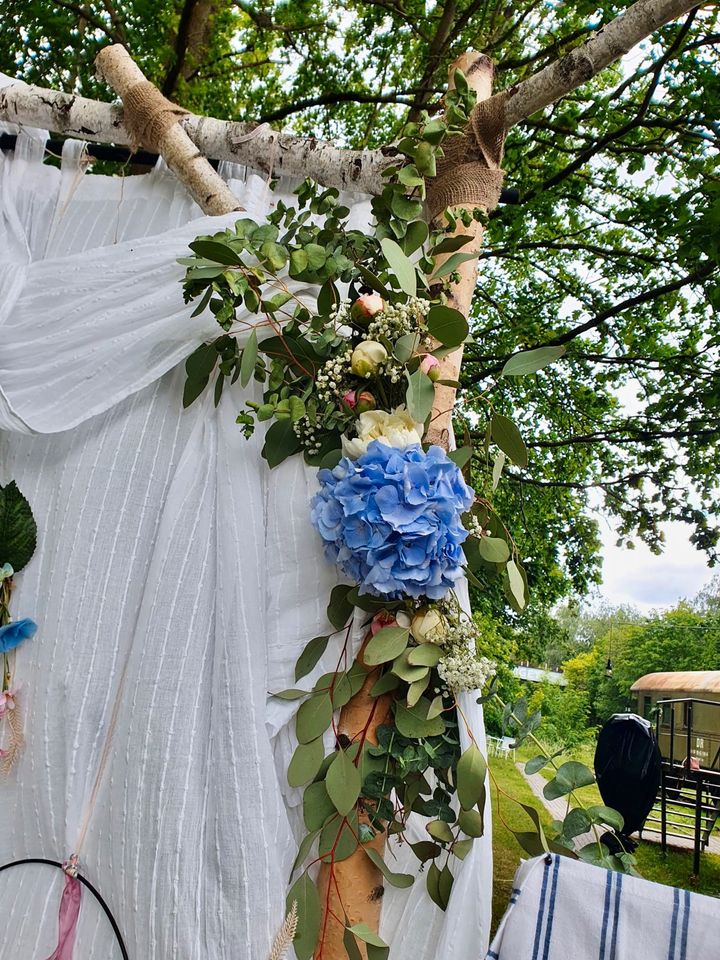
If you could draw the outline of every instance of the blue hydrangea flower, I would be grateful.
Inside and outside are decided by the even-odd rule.
[[[465,483],[459,469],[440,447],[431,446],[426,454],[418,444],[400,450],[374,440],[365,453],[355,461],[344,457],[333,470],[324,469],[319,472],[320,490],[311,503],[311,520],[326,543],[326,556],[361,586],[359,592],[394,598],[404,595],[441,599],[461,575],[464,558],[461,545],[468,535],[461,522],[461,514],[469,509],[474,500],[474,493]]]
[[[37,626],[33,620],[27,618],[15,621],[0,627],[0,654],[7,653],[19,645],[25,640],[31,638],[37,631]]]

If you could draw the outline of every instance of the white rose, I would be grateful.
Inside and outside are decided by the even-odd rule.
[[[391,413],[380,410],[367,411],[361,414],[357,423],[357,438],[353,439],[342,438],[343,455],[355,460],[366,452],[369,444],[374,440],[378,440],[387,445],[397,449],[404,449],[409,446],[422,443],[423,424],[415,422],[403,405],[399,406]]]
[[[410,631],[415,640],[419,643],[431,642],[441,644],[447,633],[447,625],[445,620],[437,609],[431,608],[424,611],[419,611],[413,618],[410,627]]]
[[[360,343],[353,351],[351,358],[351,370],[358,376],[363,377],[367,377],[377,372],[380,365],[387,359],[388,355],[385,348],[381,343],[372,340],[368,340]]]

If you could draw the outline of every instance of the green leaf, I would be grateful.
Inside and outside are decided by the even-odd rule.
[[[487,536],[483,536],[477,541],[478,545],[478,550],[482,558],[489,562],[496,563],[504,563],[510,558],[510,551],[507,542],[501,538]]]
[[[239,255],[228,245],[219,241],[198,239],[190,243],[189,246],[195,253],[202,257],[217,263],[228,265],[240,265],[240,260]]]
[[[519,430],[511,420],[503,415],[493,412],[491,423],[491,429],[492,439],[503,452],[517,465],[524,467],[528,466],[528,452]]]
[[[442,849],[439,845],[428,840],[411,842],[410,845],[416,857],[423,863],[436,858],[441,854]]]
[[[396,242],[389,238],[383,238],[380,243],[383,253],[402,291],[409,296],[415,296],[417,291],[417,279],[415,267]]]
[[[462,235],[458,234],[453,236],[444,238],[431,250],[431,255],[436,256],[439,254],[452,253],[472,242],[474,238],[470,235]]]
[[[369,641],[363,654],[363,659],[366,665],[373,666],[393,660],[403,652],[407,646],[409,639],[409,629],[391,626],[382,628]]]
[[[457,841],[453,845],[452,852],[458,859],[463,860],[471,850],[473,845],[473,838]]]
[[[447,864],[446,864],[441,871],[439,881],[439,891],[440,897],[444,905],[442,909],[446,909],[449,902],[454,882],[454,877]]]
[[[433,337],[446,347],[456,347],[462,344],[467,338],[469,329],[467,320],[461,312],[445,305],[435,305],[430,308],[426,318],[426,326]]]
[[[408,224],[406,234],[403,243],[404,251],[408,256],[423,246],[428,237],[429,231],[427,223],[423,220],[417,220]]]
[[[448,458],[450,459],[462,470],[471,459],[473,454],[473,450],[471,446],[464,446],[452,451],[448,451]]]
[[[562,829],[562,836],[569,840],[581,835],[589,831],[592,822],[583,808],[576,808],[569,811],[563,822]]]
[[[402,336],[396,341],[393,351],[394,356],[402,363],[406,363],[420,347],[420,335],[417,333],[410,333]]]
[[[406,395],[406,403],[408,411],[415,421],[423,424],[431,413],[435,395],[434,384],[422,370],[418,369],[413,374],[406,373],[408,384]]]
[[[437,906],[444,910],[444,904],[441,898],[439,889],[440,877],[440,871],[434,861],[428,869],[426,877],[426,885],[429,896]]]
[[[431,703],[425,698],[421,698],[416,705],[408,709],[399,702],[395,702],[395,722],[399,732],[403,735],[412,739],[442,735],[445,730],[445,721],[439,716],[428,720],[428,711]]]
[[[390,205],[393,213],[401,220],[408,221],[412,221],[418,218],[422,215],[423,205],[420,200],[410,198],[401,193],[395,193],[392,197]],[[398,250],[402,253],[402,249],[398,246]],[[414,295],[413,291],[410,295]]]
[[[506,454],[500,449],[494,459],[492,474],[492,487],[493,491],[497,489],[506,459]]]
[[[433,820],[426,824],[426,831],[435,839],[447,843],[451,843],[455,837],[449,824],[442,820]]]
[[[604,824],[610,827],[616,832],[622,831],[624,824],[624,819],[621,813],[614,809],[603,805],[593,805],[584,810],[592,823]]]
[[[353,613],[353,604],[349,601],[348,596],[353,588],[344,584],[339,584],[332,589],[330,600],[327,610],[327,616],[329,621],[336,630],[341,630],[346,626]]]
[[[303,797],[303,817],[306,828],[310,831],[317,831],[324,825],[328,818],[335,813],[335,807],[329,795],[324,781],[311,783],[306,787]]]
[[[0,565],[9,564],[15,573],[23,569],[34,555],[37,539],[37,528],[30,504],[18,488],[14,480],[0,488]]]
[[[346,819],[338,814],[326,823],[321,832],[319,843],[319,857],[325,862],[333,861],[338,862],[350,857],[358,848],[358,837],[359,826],[357,814],[354,810]]]
[[[385,949],[388,945],[368,926],[364,923],[358,923],[349,928],[357,938],[368,944]]]
[[[473,260],[477,260],[478,256],[478,252],[458,252],[451,255],[445,262],[435,269],[430,280],[434,281],[455,271],[462,263]]]
[[[261,245],[259,253],[261,260],[266,261],[275,272],[280,271],[285,265],[287,261],[287,252],[284,247],[272,240],[267,240]]]
[[[323,738],[319,738],[307,744],[300,744],[295,750],[288,767],[287,778],[290,787],[300,787],[314,779],[321,767],[325,756]]]
[[[330,725],[332,720],[333,708],[330,698],[327,693],[322,693],[313,696],[301,705],[296,716],[296,733],[298,741],[306,744],[321,736]]]
[[[428,667],[421,665],[414,666],[409,663],[408,658],[409,651],[406,649],[393,661],[392,672],[410,684],[425,677],[428,673]]]
[[[476,805],[483,807],[485,796],[485,782],[487,771],[487,762],[474,742],[461,756],[457,766],[456,777],[458,799],[463,810],[470,810]]]
[[[276,467],[286,459],[299,452],[302,448],[291,421],[287,419],[278,421],[272,424],[267,431],[261,456],[267,461],[270,468]]]
[[[296,856],[291,869],[291,878],[297,869],[301,867],[308,855],[312,846],[321,830],[317,829],[311,833],[307,834],[300,843]]]
[[[543,791],[545,797],[549,800],[560,798],[582,787],[595,783],[595,777],[592,771],[585,765],[576,761],[566,761],[558,770],[555,777],[546,784]]]
[[[442,695],[438,695],[432,701],[428,710],[427,719],[430,720],[440,716],[444,708]]]
[[[520,376],[535,372],[560,358],[565,352],[565,346],[543,347],[519,353],[509,358],[501,372],[501,376]]]
[[[309,960],[313,955],[317,942],[320,930],[321,918],[321,907],[319,894],[317,888],[308,875],[304,873],[298,879],[289,891],[286,901],[286,907],[288,911],[292,908],[293,901],[297,903],[298,919],[297,931],[293,941],[293,945],[298,960]]]
[[[298,689],[287,689],[282,691],[272,694],[274,698],[291,701],[304,698],[309,695],[309,691],[306,691]]]
[[[416,647],[412,647],[408,652],[408,662],[413,665],[433,667],[437,665],[442,657],[442,650],[438,644],[429,643],[423,643]]]
[[[426,141],[421,141],[418,145],[415,152],[415,160],[418,171],[425,177],[436,177],[436,160],[435,151],[432,144]]]
[[[339,750],[335,758],[331,764],[326,775],[326,783],[327,791],[338,813],[345,816],[352,810],[358,799],[361,789],[361,779],[359,770],[349,758],[345,750]]]
[[[400,680],[395,674],[388,672],[379,678],[370,690],[370,696],[375,698],[396,689],[400,685]]]
[[[307,257],[309,267],[314,270],[319,269],[325,265],[327,258],[327,253],[324,247],[314,243],[310,243],[304,246],[304,251]]]
[[[406,888],[411,886],[414,882],[414,875],[403,873],[395,873],[391,871],[387,864],[379,853],[371,847],[364,846],[363,849],[369,858],[381,872],[387,881],[393,886],[399,888]]]
[[[295,681],[297,682],[312,671],[319,661],[325,651],[329,640],[329,636],[318,636],[309,641],[297,660],[295,668]]]
[[[508,561],[506,568],[510,589],[520,610],[524,609],[527,602],[525,582],[519,568],[513,559]]]
[[[484,819],[482,813],[475,809],[461,810],[458,816],[458,824],[460,828],[467,836],[475,838],[483,836],[484,830]]]
[[[348,960],[363,960],[363,958],[354,936],[349,927],[346,927],[343,935],[343,945],[347,954]]]
[[[292,277],[295,277],[302,273],[307,269],[309,261],[307,253],[302,249],[292,250],[290,254],[290,263],[289,272]]]
[[[550,758],[542,755],[539,755],[526,762],[525,766],[525,771],[529,776],[540,771],[543,768],[550,762]]]

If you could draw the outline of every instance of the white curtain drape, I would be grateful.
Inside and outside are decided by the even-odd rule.
[[[61,170],[43,163],[44,134],[25,131],[0,165],[0,484],[15,479],[33,506],[39,528],[39,547],[13,595],[13,615],[36,618],[40,632],[18,651],[16,678],[21,685],[28,745],[17,768],[0,787],[0,864],[22,857],[66,858],[84,833],[83,872],[105,895],[125,935],[132,960],[264,960],[283,915],[289,873],[301,832],[300,792],[286,787],[285,770],[294,747],[291,720],[297,705],[268,698],[268,692],[292,685],[292,667],[305,641],[327,629],[324,610],[337,574],[327,563],[308,519],[308,503],[317,482],[298,457],[270,472],[260,457],[261,436],[244,441],[234,419],[253,390],[226,389],[216,410],[209,396],[182,410],[183,358],[219,330],[210,314],[193,319],[182,301],[178,258],[197,234],[221,229],[235,218],[204,218],[163,165],[150,174],[122,179],[86,174],[81,143],[66,144]],[[385,890],[382,927],[394,960],[476,960],[484,955],[489,925],[491,866],[489,839],[482,840],[458,868],[451,906],[445,915],[429,902],[422,879],[409,890]],[[0,959],[43,960],[55,949],[62,874],[47,867],[27,866],[0,873]],[[115,960],[120,955],[101,910],[86,896],[79,925],[76,960]],[[278,200],[263,180],[238,168],[221,169],[251,216],[261,220]],[[355,226],[367,225],[370,207],[365,197],[350,198]],[[470,700],[467,707],[476,735],[482,733],[481,710]],[[338,651],[330,648],[316,672],[333,669]],[[398,849],[401,870],[413,861]]]

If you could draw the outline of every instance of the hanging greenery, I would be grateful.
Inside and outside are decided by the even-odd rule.
[[[518,612],[528,603],[527,579],[513,537],[488,496],[471,491],[462,473],[473,453],[468,444],[450,453],[422,442],[431,417],[436,383],[458,386],[441,378],[440,360],[469,339],[467,319],[447,303],[461,264],[476,257],[461,226],[485,219],[482,210],[445,215],[445,225],[429,225],[422,219],[427,177],[433,177],[444,141],[463,131],[476,97],[459,71],[445,99],[445,120],[422,116],[406,126],[382,194],[373,200],[374,231],[352,230],[337,191],[306,181],[296,190],[297,208],[280,201],[263,226],[244,217],[232,228],[191,242],[184,285],[186,301],[199,300],[195,313],[211,310],[224,333],[188,357],[184,402],[191,405],[212,383],[217,405],[227,380],[262,384],[262,401],[248,400],[236,420],[248,438],[259,423],[268,423],[262,454],[272,468],[296,453],[317,468],[320,488],[311,505],[311,519],[331,560],[354,583],[333,588],[327,618],[342,641],[337,667],[312,684],[275,693],[282,700],[301,700],[294,725],[298,744],[287,772],[289,786],[304,789],[303,813],[306,832],[295,861],[288,904],[298,903],[299,923],[294,947],[299,960],[311,957],[322,937],[323,904],[309,871],[324,863],[332,873],[336,864],[362,849],[390,885],[409,887],[415,876],[393,871],[381,854],[385,837],[404,841],[408,819],[413,812],[428,818],[427,839],[409,844],[425,870],[427,893],[442,910],[449,904],[455,860],[462,860],[484,830],[486,763],[457,699],[462,691],[483,691],[496,666],[483,652],[483,637],[461,605],[454,589],[460,577],[501,576],[508,601]],[[514,355],[482,399],[485,408],[484,455],[491,464],[494,489],[507,462],[527,467],[527,449],[516,424],[494,408],[493,396],[506,378],[534,372],[562,356],[563,348],[548,347]],[[337,713],[362,691],[370,697],[375,723],[349,737],[338,725]],[[360,940],[372,960],[387,956],[388,948],[367,926],[347,923],[344,941],[349,958],[356,957]],[[299,684],[315,669],[333,633],[311,639],[296,662],[295,681]],[[354,662],[349,647],[352,625],[360,617],[366,640]],[[552,846],[571,854],[572,842],[560,827]],[[549,847],[533,810],[535,846]],[[300,284],[319,285],[317,300],[297,292]],[[533,732],[531,721],[517,725],[520,737]],[[332,730],[332,748],[326,753],[326,731]],[[461,730],[470,746],[461,749]]]

